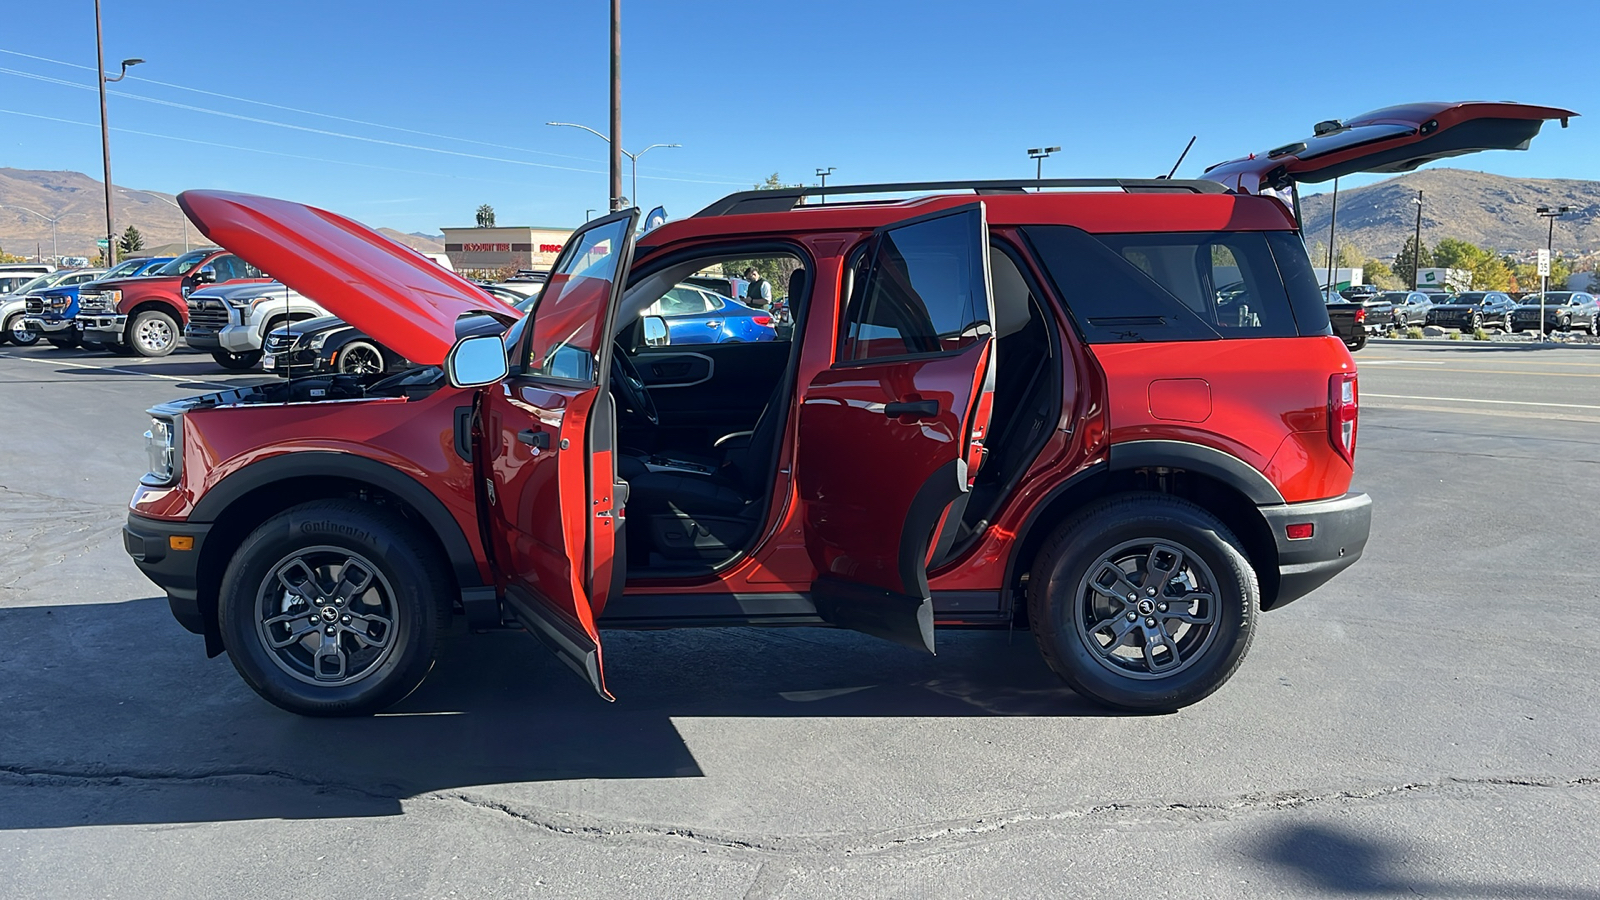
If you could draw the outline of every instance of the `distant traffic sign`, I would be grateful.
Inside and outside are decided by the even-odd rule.
[[[108,239],[99,239],[95,242],[100,249],[106,249],[109,245]]]
[[[1542,277],[1548,277],[1550,274],[1550,251],[1547,249],[1539,249],[1537,252],[1537,270],[1536,274]]]

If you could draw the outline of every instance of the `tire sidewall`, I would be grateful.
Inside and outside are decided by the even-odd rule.
[[[3,333],[5,340],[21,347],[32,346],[38,343],[42,337],[39,333],[30,331],[15,333],[13,331],[14,325],[23,319],[25,313],[19,312],[14,314],[3,323]],[[26,337],[20,336],[25,333]]]
[[[1076,521],[1050,560],[1041,559],[1030,577],[1030,591],[1045,590],[1047,623],[1043,633],[1067,671],[1062,673],[1075,689],[1100,702],[1123,709],[1139,711],[1169,711],[1194,703],[1218,689],[1239,666],[1252,640],[1260,600],[1256,576],[1235,538],[1199,508],[1155,494],[1146,498],[1130,496],[1123,499],[1143,501],[1136,513],[1119,503]],[[1201,658],[1180,672],[1166,678],[1144,680],[1118,675],[1101,664],[1084,642],[1075,625],[1079,586],[1090,568],[1107,549],[1127,541],[1161,539],[1177,542],[1199,556],[1217,580],[1217,630]]]
[[[379,371],[372,374],[372,377],[382,376],[386,371],[388,367],[381,351],[372,343],[365,341],[352,341],[341,349],[340,361],[335,368],[339,373],[350,374],[345,368],[345,362],[349,357],[350,351],[358,349],[369,351],[378,359]]]
[[[294,713],[316,716],[371,714],[393,704],[415,689],[432,667],[441,614],[441,598],[432,593],[440,585],[435,565],[430,571],[428,551],[402,522],[368,512],[355,502],[330,501],[299,506],[273,517],[252,533],[236,551],[224,577],[219,604],[219,617],[224,645],[236,668],[249,685],[270,702]],[[357,682],[337,687],[319,687],[299,681],[283,671],[271,657],[271,650],[263,645],[255,625],[257,591],[275,566],[294,551],[321,544],[357,552],[378,568],[394,592],[396,647],[377,669]]]
[[[162,311],[148,309],[135,315],[129,323],[124,344],[137,355],[146,358],[164,357],[172,353],[176,346],[181,330],[173,317]],[[143,323],[153,318],[164,319],[173,336],[171,341],[165,348],[153,349],[145,347],[139,340],[140,328]]]

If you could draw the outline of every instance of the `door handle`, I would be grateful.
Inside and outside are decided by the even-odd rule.
[[[548,450],[550,446],[550,436],[548,432],[531,429],[526,429],[517,434],[518,440],[539,450]]]
[[[900,401],[888,403],[883,407],[883,412],[886,417],[895,418],[899,417],[924,418],[930,418],[938,415],[939,411],[938,401],[933,400],[920,400],[916,401]]]

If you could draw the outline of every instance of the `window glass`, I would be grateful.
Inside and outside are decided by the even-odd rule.
[[[681,285],[670,290],[659,300],[648,309],[647,314],[668,317],[702,314],[712,309],[711,303],[704,293],[694,288]]]
[[[598,363],[607,311],[628,227],[626,218],[578,234],[559,268],[550,273],[532,323],[529,350],[524,369],[527,374],[561,378],[593,383],[598,382]]]
[[[1327,311],[1302,243],[1292,233],[1226,232],[1091,235],[1071,226],[1030,226],[1023,230],[1058,289],[1085,338],[1091,342],[1166,341],[1279,337],[1328,333]]]
[[[961,350],[990,333],[987,277],[984,268],[984,231],[980,210],[972,209],[887,229],[876,236],[857,263],[838,354],[839,361],[870,359]]]
[[[213,251],[209,250],[196,250],[184,254],[174,259],[159,270],[158,274],[166,276],[177,275],[184,275]]]

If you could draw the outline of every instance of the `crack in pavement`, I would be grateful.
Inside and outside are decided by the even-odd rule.
[[[434,791],[410,795],[392,784],[379,789],[300,776],[278,770],[229,767],[190,772],[95,767],[62,769],[0,764],[0,784],[108,787],[195,786],[234,781],[285,782],[327,793],[342,793],[378,800],[417,803],[456,803],[496,814],[551,834],[589,839],[689,843],[708,849],[804,857],[817,855],[871,857],[924,848],[940,850],[1048,830],[1068,822],[1098,822],[1119,827],[1179,827],[1226,820],[1243,815],[1320,805],[1358,803],[1402,796],[1491,789],[1559,790],[1600,786],[1600,774],[1569,777],[1513,775],[1442,779],[1317,792],[1305,790],[1250,793],[1222,799],[1189,801],[1169,800],[1121,801],[1040,811],[1024,809],[919,824],[862,835],[849,834],[740,837],[687,826],[643,823],[605,824],[538,811],[469,791]]]

